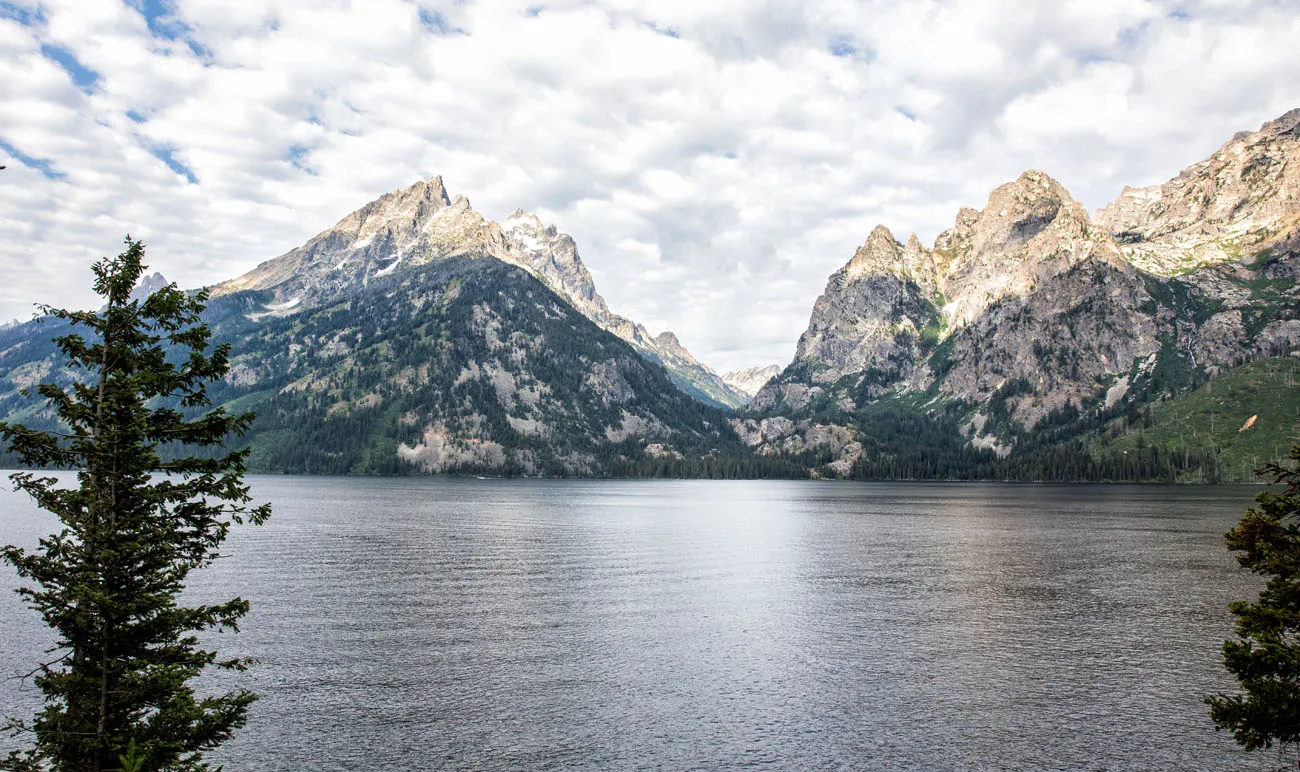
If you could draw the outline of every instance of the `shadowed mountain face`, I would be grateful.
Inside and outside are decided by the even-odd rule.
[[[246,290],[272,291],[274,299],[265,309],[272,314],[285,314],[326,303],[380,277],[406,272],[440,260],[465,255],[490,257],[527,270],[594,323],[630,343],[643,356],[664,366],[678,387],[705,402],[725,407],[739,407],[747,397],[729,387],[714,370],[695,359],[669,331],[653,337],[642,325],[611,312],[597,290],[572,238],[523,210],[516,210],[501,224],[486,219],[463,197],[449,198],[440,176],[382,196],[299,247],[263,264],[247,274],[216,286],[215,296]]]
[[[587,475],[635,473],[638,466],[690,452],[694,457],[736,446],[722,411],[700,403],[675,388],[662,370],[623,341],[600,329],[528,272],[490,257],[449,257],[371,280],[364,288],[332,304],[251,324],[237,315],[220,328],[237,350],[225,398],[249,404],[259,411],[254,461],[260,469],[293,471],[388,471],[405,467],[427,472],[470,471],[485,473]],[[239,292],[217,301],[227,306],[258,301],[256,295]]]
[[[930,413],[942,406],[954,415],[966,444],[1007,457],[1042,432],[1093,422],[1121,402],[1136,404],[1169,396],[1252,359],[1295,353],[1300,345],[1300,298],[1295,283],[1300,261],[1300,116],[1298,109],[1252,133],[1238,134],[1209,160],[1196,164],[1163,186],[1126,191],[1093,221],[1060,184],[1042,172],[1030,171],[992,192],[983,210],[963,209],[929,249],[912,236],[904,245],[882,226],[874,230],[850,261],[832,276],[815,306],[792,363],[753,398],[750,409],[764,415],[850,427],[859,413],[882,400],[917,399]],[[758,450],[804,450],[796,430],[764,434],[758,418],[732,422]]]
[[[418,264],[405,271],[371,276],[330,300],[289,311],[273,289],[227,291],[212,299],[205,314],[216,341],[231,344],[230,374],[208,390],[216,404],[258,413],[250,436],[253,469],[268,472],[347,473],[457,472],[540,475],[643,475],[675,469],[680,473],[727,474],[715,460],[744,458],[745,451],[726,422],[727,411],[700,402],[676,388],[661,367],[642,356],[628,343],[601,329],[526,270],[493,258],[463,255]],[[0,414],[33,425],[50,425],[45,409],[21,396],[18,389],[46,380],[67,382],[74,375],[60,370],[50,337],[66,330],[66,325],[53,320],[0,331]]]

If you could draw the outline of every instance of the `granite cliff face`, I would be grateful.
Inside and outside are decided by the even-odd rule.
[[[817,363],[810,373],[813,384],[831,383],[848,374],[871,372],[873,379],[886,383],[911,378],[923,329],[935,322],[934,294],[937,276],[932,254],[921,247],[914,236],[906,246],[899,244],[885,227],[877,227],[846,265],[830,277],[825,293],[815,302],[809,326],[797,342],[796,362]]]
[[[1128,190],[1097,214],[1097,223],[1111,232],[1126,257],[1138,267],[1164,279],[1165,306],[1183,313],[1166,312],[1163,319],[1188,364],[1215,375],[1231,365],[1261,357],[1290,354],[1300,333],[1300,234],[1300,109],[1295,109],[1253,132],[1240,132],[1205,161],[1192,165],[1164,185]]]
[[[245,275],[216,286],[214,296],[247,290],[271,291],[276,299],[255,314],[282,315],[325,303],[363,287],[375,279],[456,256],[489,256],[530,272],[596,324],[633,345],[643,356],[664,366],[677,386],[698,399],[729,408],[742,406],[747,398],[727,385],[717,373],[693,357],[670,331],[654,337],[640,324],[611,312],[581,259],[573,239],[530,213],[518,208],[501,224],[486,219],[462,196],[450,199],[439,176],[381,196],[294,250],[266,262]]]
[[[1037,430],[1065,425],[1090,411],[1113,408],[1117,402],[1160,398],[1169,394],[1168,372],[1179,372],[1187,385],[1253,358],[1294,353],[1300,345],[1300,301],[1295,282],[1300,266],[1300,116],[1298,109],[1252,133],[1241,133],[1208,160],[1192,166],[1166,185],[1127,191],[1093,220],[1059,183],[1040,171],[1029,171],[992,192],[983,210],[965,208],[928,249],[913,236],[903,245],[883,226],[876,228],[844,267],[832,274],[799,341],[794,361],[752,399],[751,411],[793,417],[840,413],[846,427],[861,410],[883,398],[924,397],[927,405],[964,405],[961,431],[969,445],[1006,457]],[[735,421],[734,428],[760,452],[773,448],[772,431]],[[782,445],[806,447],[795,432],[782,435]]]
[[[1097,213],[1096,223],[1114,235],[1130,262],[1142,269],[1165,277],[1208,265],[1234,261],[1270,249],[1295,249],[1294,238],[1300,222],[1300,107],[1262,126],[1258,132],[1239,132],[1209,158],[1182,171],[1178,176],[1162,185],[1125,189],[1118,198]]]
[[[847,410],[900,388],[926,389],[935,384],[942,395],[979,402],[1014,377],[1065,386],[1065,392],[1049,387],[1040,406],[1023,405],[1021,418],[1031,421],[1081,391],[1065,384],[1091,382],[1100,374],[1094,364],[1130,359],[1130,350],[1145,355],[1158,346],[1151,325],[1141,325],[1125,312],[1149,300],[1143,282],[1109,235],[1091,225],[1085,210],[1057,182],[1042,172],[1031,171],[993,191],[983,210],[962,209],[952,229],[940,234],[932,248],[924,248],[913,235],[904,246],[884,226],[877,227],[845,266],[830,277],[825,293],[815,303],[808,329],[801,337],[792,366],[753,400],[752,407],[766,409],[781,404],[798,411],[818,397],[834,394],[834,403]],[[1058,354],[1068,350],[1084,363],[1082,369],[1057,367]]]

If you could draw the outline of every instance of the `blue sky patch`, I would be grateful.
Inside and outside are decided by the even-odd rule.
[[[41,44],[41,51],[44,56],[60,65],[68,74],[75,84],[85,93],[91,93],[95,84],[99,78],[99,74],[81,64],[71,52],[65,48],[50,44]]]
[[[670,27],[663,26],[651,21],[644,22],[645,26],[660,34],[676,39],[680,39],[680,34],[677,30]]]
[[[0,150],[26,166],[38,170],[48,179],[57,180],[64,179],[67,175],[54,169],[52,162],[48,159],[42,159],[30,156],[20,151],[16,147],[0,138]]]
[[[128,0],[128,2],[144,19],[151,35],[157,39],[175,42],[183,42],[199,59],[209,59],[212,54],[210,50],[192,38],[193,29],[178,17],[175,11],[173,0]]]
[[[150,32],[154,37],[168,40],[180,40],[190,31],[188,26],[176,18],[171,3],[164,0],[131,0],[131,4],[143,17]]]
[[[291,145],[288,151],[287,159],[291,165],[295,168],[313,175],[317,173],[307,164],[306,159],[310,152],[308,147],[301,145]]]
[[[829,50],[832,55],[838,57],[852,57],[857,54],[857,48],[848,39],[839,39],[831,43]]]
[[[437,35],[463,34],[464,31],[451,25],[443,15],[437,11],[421,8],[419,12],[419,17],[421,22],[425,29]]]
[[[185,177],[189,183],[194,184],[198,182],[197,178],[189,168],[175,158],[173,148],[163,145],[146,145],[146,148],[156,157],[163,162],[173,171],[177,174]]]
[[[44,24],[46,20],[43,8],[38,6],[35,10],[28,8],[20,7],[9,2],[0,2],[0,18],[11,19],[24,26],[34,26]]]
[[[1130,47],[1137,44],[1145,34],[1149,26],[1149,21],[1145,20],[1137,24],[1126,27],[1120,30],[1117,36],[1118,41],[1122,47]]]
[[[833,56],[841,58],[854,58],[869,63],[875,60],[877,55],[875,50],[847,36],[842,36],[831,41],[827,49]]]
[[[897,112],[906,118],[911,121],[917,120],[916,114],[901,105],[895,108]]]

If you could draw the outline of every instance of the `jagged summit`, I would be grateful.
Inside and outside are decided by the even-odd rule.
[[[1087,261],[1099,261],[1121,271],[1127,268],[1114,242],[1104,233],[1093,234],[1086,211],[1060,183],[1042,171],[1031,170],[992,191],[983,210],[964,208],[957,213],[953,228],[940,234],[928,250],[914,234],[902,245],[884,225],[876,226],[846,265],[831,276],[823,294],[815,302],[808,327],[799,340],[794,361],[814,364],[813,383],[830,383],[851,374],[867,372],[875,383],[863,392],[868,398],[889,389],[891,384],[926,377],[916,366],[923,358],[922,346],[972,323],[1005,298],[1024,297],[1049,280]],[[755,400],[760,408],[775,397],[770,393]],[[786,401],[800,401],[804,395],[796,390],[797,396],[785,395]]]
[[[733,388],[751,398],[756,394],[774,377],[780,374],[782,368],[777,363],[765,366],[747,368],[726,373],[722,376],[725,382]]]
[[[1212,155],[1161,186],[1128,189],[1093,220],[1058,181],[1034,169],[992,190],[983,209],[962,208],[928,251],[913,237],[904,246],[883,226],[875,228],[847,264],[833,274],[813,308],[793,363],[754,396],[751,409],[807,420],[835,409],[848,414],[890,393],[925,393],[928,406],[950,401],[965,410],[961,432],[969,445],[1005,455],[1040,425],[1059,426],[1076,416],[1116,405],[1141,384],[1146,400],[1164,398],[1173,372],[1208,377],[1253,358],[1296,352],[1300,344],[1300,296],[1295,281],[1300,275],[1300,110],[1293,110],[1255,131],[1238,134]],[[787,434],[765,424],[744,425],[746,440],[767,453],[802,447]]]
[[[135,288],[131,291],[130,299],[145,299],[158,290],[169,285],[169,281],[159,272],[154,272],[153,274],[141,277]]]
[[[944,310],[950,327],[968,324],[994,303],[1008,295],[1021,295],[1047,278],[1063,272],[1085,260],[1098,259],[1117,264],[1121,256],[1114,242],[1103,234],[1094,239],[1086,211],[1060,183],[1042,171],[1031,170],[992,191],[983,210],[961,209],[953,229],[937,237],[934,251],[943,252],[937,289],[950,299]]]
[[[1136,188],[1125,187],[1120,196],[1097,212],[1095,223],[1115,236],[1129,260],[1142,269],[1168,276],[1202,266],[1232,261],[1242,255],[1276,248],[1289,242],[1300,227],[1300,107],[1262,125],[1257,132],[1240,132],[1207,159],[1188,167],[1164,184]]]
[[[596,324],[626,340],[645,355],[666,366],[677,384],[697,397],[729,407],[742,406],[746,397],[727,386],[717,374],[697,360],[675,339],[661,344],[641,325],[611,312],[582,260],[573,238],[524,209],[515,209],[501,224],[490,220],[475,210],[465,195],[450,197],[439,175],[386,194],[353,212],[300,247],[262,264],[245,275],[216,286],[214,295],[246,290],[272,291],[276,300],[262,313],[287,315],[326,302],[384,276],[460,255],[490,257],[525,269]]]
[[[923,285],[932,285],[935,277],[933,261],[928,250],[922,247],[916,235],[912,234],[906,245],[901,244],[886,226],[878,225],[838,275],[838,281],[847,284],[878,273],[889,273],[898,277],[911,279]]]
[[[1300,107],[1289,110],[1278,118],[1267,122],[1261,126],[1260,133],[1270,133],[1277,135],[1290,134],[1300,136]]]

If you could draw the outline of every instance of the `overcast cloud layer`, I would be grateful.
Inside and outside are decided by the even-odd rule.
[[[89,307],[89,262],[119,249],[124,233],[146,240],[152,266],[185,287],[216,283],[290,249],[385,192],[437,174],[491,219],[522,206],[572,234],[610,307],[657,330],[672,329],[697,356],[720,370],[788,360],[828,274],[843,264],[878,222],[929,243],[963,205],[982,206],[991,188],[1032,167],[1050,172],[1091,210],[1108,202],[1124,186],[1162,182],[1231,137],[1300,105],[1300,2],[1090,0],[1046,3],[1036,0],[901,2],[658,0],[320,3],[312,12],[289,0],[0,1],[0,165],[0,318],[29,317],[33,301]]]

